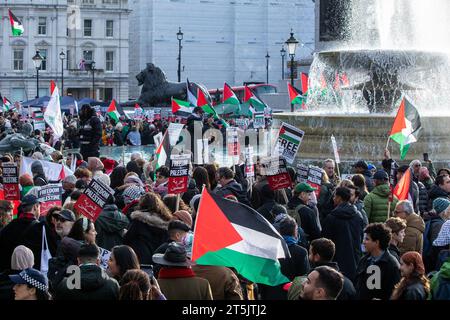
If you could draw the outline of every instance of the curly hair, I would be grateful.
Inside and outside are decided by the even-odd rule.
[[[176,209],[177,195],[173,194],[166,194],[168,195],[164,196],[163,201],[164,203],[171,212],[172,213],[176,212],[177,211]],[[190,212],[191,212],[191,208],[181,199],[180,198],[179,206],[178,210],[184,210]]]
[[[164,221],[169,221],[173,219],[172,213],[168,207],[164,203],[161,198],[158,194],[152,192],[148,192],[142,196],[139,202],[139,209],[145,211],[158,214]]]

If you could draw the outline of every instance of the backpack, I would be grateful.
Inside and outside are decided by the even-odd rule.
[[[292,209],[287,208],[287,212],[290,217],[294,218],[297,223],[297,224],[300,228],[301,224],[301,220],[299,212],[298,211],[302,208],[307,206],[303,204],[299,204],[299,205]]]
[[[443,278],[440,273],[438,276],[438,285],[436,290],[432,295],[432,300],[450,300],[450,279],[446,278]]]
[[[431,233],[433,222],[439,222],[438,219],[432,219],[425,222],[425,229],[423,235],[423,257],[427,257],[431,256],[432,252],[432,248]]]
[[[48,260],[48,271],[47,276],[49,284],[49,288],[50,292],[54,292],[59,284],[63,279],[66,275],[67,268],[75,263],[73,263],[65,258],[60,256],[52,258]]]

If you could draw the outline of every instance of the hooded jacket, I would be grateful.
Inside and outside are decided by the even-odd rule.
[[[223,197],[225,197],[229,195],[233,195],[237,198],[239,202],[246,205],[251,206],[246,193],[242,188],[242,186],[234,179],[224,186],[223,186],[215,193]]]
[[[401,255],[409,251],[415,251],[422,254],[423,246],[423,233],[425,229],[425,224],[423,220],[419,215],[413,213],[406,217],[406,222],[407,226],[405,230],[405,236],[403,242],[398,246]]]
[[[299,215],[301,223],[300,227],[303,229],[309,242],[316,239],[320,237],[321,229],[317,216],[316,211],[309,206],[305,204],[302,200],[297,197],[292,197],[287,205],[288,209],[295,209],[297,206],[302,205],[298,210]]]
[[[429,297],[431,300],[436,300],[435,296],[439,287],[439,285],[442,281],[446,281],[449,282],[450,280],[450,260],[448,259],[442,266],[438,273],[435,274],[431,280],[430,287],[430,293],[431,293]]]
[[[169,239],[168,232],[168,227],[169,221],[165,221],[156,214],[143,211],[136,211],[131,214],[131,222],[127,233],[124,238],[124,244],[132,247],[138,257],[141,264],[153,264],[152,256],[158,247]]]
[[[378,222],[383,223],[388,219],[388,203],[390,192],[390,188],[388,184],[383,184],[375,187],[364,199],[364,209],[367,214],[368,219],[370,223],[374,223]],[[393,201],[391,204],[391,208],[390,212],[393,212],[398,201],[398,200],[394,195]]]
[[[57,288],[54,297],[55,300],[117,300],[119,296],[119,283],[114,279],[109,277],[103,269],[96,265],[90,264],[80,266],[81,279],[80,283],[81,289],[69,289],[67,284],[68,278],[64,278]]]
[[[97,232],[96,241],[98,246],[110,251],[114,246],[123,244],[123,238],[126,229],[129,223],[129,221],[127,217],[119,211],[118,207],[114,204],[107,204],[103,209],[98,218],[95,222],[95,228]]]
[[[449,199],[449,194],[444,190],[437,185],[434,184],[430,190],[428,196],[428,209],[431,210],[432,208],[432,204],[435,199],[440,197],[444,198]]]
[[[355,206],[348,203],[342,203],[335,208],[324,220],[323,225],[322,236],[331,240],[335,243],[336,249],[334,260],[339,265],[341,272],[351,280],[355,279],[357,265],[361,257],[361,247],[364,223],[357,211]]]
[[[45,175],[42,164],[38,161],[36,161],[32,163],[31,167],[31,171],[33,175],[33,182],[34,186],[44,186],[48,184],[48,182],[45,176]]]
[[[83,115],[80,124],[79,137],[80,135],[80,152],[85,160],[89,157],[99,157],[99,147],[102,135],[102,126],[99,118],[96,116],[95,111],[92,107],[90,107],[87,115]]]

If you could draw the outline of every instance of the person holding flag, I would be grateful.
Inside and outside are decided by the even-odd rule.
[[[86,161],[88,157],[99,157],[100,155],[99,150],[100,146],[100,142],[102,135],[102,126],[100,120],[97,116],[94,108],[87,104],[82,106],[80,114],[80,152],[83,157]]]
[[[53,142],[52,146],[55,146],[59,139],[63,136],[64,130],[61,111],[60,101],[59,90],[53,80],[51,80],[50,85],[51,98],[44,113],[44,120],[49,126],[52,130],[53,134]]]

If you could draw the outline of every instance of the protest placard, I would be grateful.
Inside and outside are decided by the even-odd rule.
[[[17,163],[6,162],[2,164],[2,175],[3,179],[4,197],[5,200],[20,200],[20,193],[18,176],[18,168]]]
[[[73,207],[80,213],[95,222],[96,218],[97,219],[106,203],[108,198],[114,194],[114,190],[104,184],[98,179],[94,178],[90,183],[84,192],[77,201]]]
[[[337,146],[336,140],[333,134],[331,137],[331,138],[334,154],[335,158],[335,162],[338,164],[340,163],[340,159]]]
[[[240,153],[240,148],[238,134],[237,127],[229,127],[226,132],[227,134],[227,145],[228,155],[231,156],[238,156]]]
[[[170,174],[168,184],[168,193],[173,194],[178,194],[183,193],[187,191],[188,183],[189,169],[190,155],[172,155],[170,161]]]
[[[55,206],[62,206],[62,194],[63,192],[61,184],[49,184],[44,186],[38,187],[37,196],[38,200],[40,204],[40,210],[41,216],[46,216],[49,210],[50,209]]]
[[[301,143],[304,136],[304,132],[297,128],[286,123],[282,123],[275,148],[275,150],[279,152],[279,156],[285,158],[288,163],[292,164],[299,149]]]
[[[317,188],[317,190],[315,191],[317,198],[319,195],[322,182],[322,178],[323,172],[321,168],[313,166],[310,166],[308,172],[308,182],[313,188]]]
[[[269,185],[272,190],[277,190],[291,187],[292,184],[291,179],[287,170],[286,160],[281,157],[268,157],[261,159],[261,174],[267,176],[268,181]]]
[[[261,128],[265,128],[265,121],[264,112],[255,112],[254,115],[253,127],[256,129]]]
[[[300,183],[304,183],[308,181],[308,174],[309,168],[307,165],[301,164],[297,164],[297,182]]]
[[[246,148],[245,149],[245,177],[250,178],[248,177],[253,177],[255,176],[253,158],[253,147],[248,147]]]
[[[173,123],[173,122],[169,124],[168,131],[169,136],[170,146],[175,146],[178,141],[182,131],[184,124],[177,123]]]

